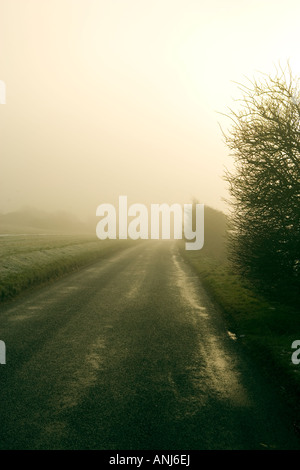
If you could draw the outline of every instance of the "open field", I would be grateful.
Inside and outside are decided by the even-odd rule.
[[[1,301],[13,298],[24,290],[29,288],[57,278],[70,271],[75,270],[84,265],[125,247],[125,241],[119,241],[113,240],[101,241],[90,235],[66,235],[44,234],[9,234],[0,236],[0,299]]]

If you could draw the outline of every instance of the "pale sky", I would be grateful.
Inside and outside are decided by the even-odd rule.
[[[193,198],[218,209],[226,210],[222,198],[227,196],[223,175],[225,167],[232,168],[232,161],[224,142],[217,122],[226,123],[218,111],[225,112],[228,106],[237,106],[232,99],[239,96],[235,81],[244,83],[261,72],[272,74],[279,62],[284,65],[289,59],[293,74],[300,76],[299,34],[300,1],[259,0],[255,1],[229,0],[0,0],[0,79],[6,83],[6,105],[0,105],[0,212],[7,212],[28,205],[47,210],[68,210],[81,217],[94,216],[98,205],[104,203],[117,203],[119,195],[128,195],[128,203],[188,203]]]

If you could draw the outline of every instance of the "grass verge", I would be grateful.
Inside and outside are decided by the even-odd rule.
[[[99,259],[109,255],[128,246],[127,240],[122,241],[110,240],[100,241],[91,236],[32,235],[12,236],[1,237],[0,244],[0,302],[10,300],[26,290],[33,287],[58,278],[67,273],[78,269]]]

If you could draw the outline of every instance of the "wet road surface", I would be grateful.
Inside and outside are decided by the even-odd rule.
[[[192,269],[182,259],[175,244],[167,242],[138,244],[24,296],[1,307],[0,322],[0,338],[6,342],[8,364],[0,366],[0,449],[140,449],[165,450],[220,449],[300,449],[299,442],[293,431],[289,414],[273,389],[245,355],[238,341],[231,337],[217,308],[209,298]]]

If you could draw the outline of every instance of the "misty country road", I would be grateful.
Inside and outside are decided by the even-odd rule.
[[[181,257],[176,244],[169,242],[137,243],[120,252],[22,296],[2,306],[0,320],[0,338],[6,342],[8,364],[0,366],[0,449],[150,449],[154,450],[231,449],[300,449],[299,442],[294,433],[290,418],[277,394],[245,355],[240,344],[228,332],[218,309],[209,298],[195,273]]]

